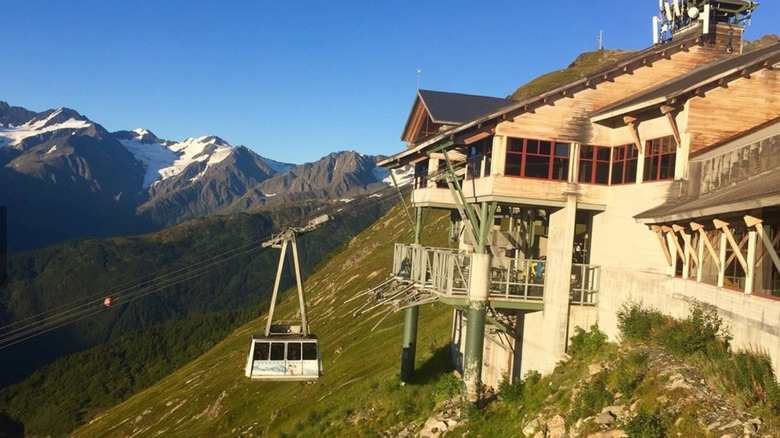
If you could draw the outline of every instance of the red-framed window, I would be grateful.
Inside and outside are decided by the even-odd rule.
[[[609,177],[611,149],[607,147],[587,145],[580,146],[579,163],[578,182],[582,183],[601,184],[605,185],[610,183]]]
[[[612,172],[610,184],[615,185],[636,183],[638,162],[638,150],[634,144],[619,146],[612,149]]]
[[[674,179],[676,159],[676,142],[673,136],[669,136],[646,141],[646,145],[643,181],[658,181]]]
[[[565,143],[531,139],[508,138],[505,171],[505,175],[522,177],[564,181],[568,180],[570,143]]]

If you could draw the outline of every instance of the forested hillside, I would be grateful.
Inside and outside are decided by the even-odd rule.
[[[242,326],[206,354],[164,379],[160,383],[102,414],[74,434],[78,437],[121,436],[211,437],[216,436],[377,436],[399,422],[414,420],[428,414],[434,407],[432,392],[439,377],[451,367],[448,332],[451,324],[451,308],[439,305],[429,305],[421,308],[417,355],[416,384],[401,388],[398,378],[402,336],[402,313],[394,314],[372,331],[379,318],[378,312],[355,318],[351,314],[365,303],[364,299],[347,301],[358,293],[378,284],[389,274],[393,255],[392,241],[411,242],[410,226],[400,208],[396,208],[326,261],[306,282],[309,300],[310,329],[321,339],[324,375],[314,383],[290,382],[286,383],[252,382],[244,376],[244,368],[251,333],[262,331],[265,321],[261,318]],[[426,230],[436,232],[436,239],[427,234],[423,240],[427,245],[444,246],[449,216],[431,212]],[[278,309],[280,320],[295,316],[297,301],[288,296]]]
[[[64,327],[0,350],[0,373],[5,385],[29,375],[41,366],[64,355],[109,342],[97,348],[65,358],[34,373],[21,384],[0,390],[0,410],[39,434],[60,436],[101,410],[150,385],[210,348],[238,325],[259,314],[272,288],[279,255],[278,250],[258,248],[280,224],[297,224],[315,211],[308,207],[297,207],[254,214],[243,214],[195,220],[162,232],[140,237],[79,240],[12,257],[9,264],[10,283],[0,302],[4,324],[91,297],[99,313]],[[356,199],[346,209],[341,202],[319,212],[328,211],[334,218],[321,228],[299,237],[303,275],[311,274],[322,258],[373,222],[398,200],[395,196]],[[165,278],[169,272],[185,272],[205,260],[212,267],[175,283],[155,282],[155,278]],[[150,282],[149,294],[132,295],[132,301],[123,302],[122,291],[142,282]],[[223,260],[219,256],[237,248],[247,249],[243,254]],[[114,295],[110,308],[103,305],[103,297]],[[286,272],[283,287],[292,284],[291,272]]]

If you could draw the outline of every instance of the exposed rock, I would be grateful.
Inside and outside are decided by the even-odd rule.
[[[597,374],[604,370],[604,366],[602,364],[598,363],[593,363],[588,366],[588,373],[589,377]]]
[[[603,412],[594,417],[594,422],[601,425],[611,425],[616,419],[616,418],[612,413],[608,412]]]
[[[522,431],[525,436],[530,436],[537,430],[541,423],[540,424],[540,419],[537,417],[528,422],[523,428]]]
[[[601,431],[597,432],[587,435],[587,438],[628,438],[628,435],[624,431],[617,429],[613,429],[615,430]]]
[[[568,438],[568,435],[566,433],[566,427],[564,418],[560,415],[556,415],[547,422],[547,438]]]

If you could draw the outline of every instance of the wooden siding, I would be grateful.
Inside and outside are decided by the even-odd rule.
[[[700,65],[728,55],[722,45],[709,46],[706,42],[672,55],[615,77],[611,80],[600,83],[594,88],[590,88],[549,101],[547,105],[536,108],[498,124],[496,134],[514,137],[547,139],[601,145],[617,145],[626,143],[613,144],[610,130],[601,128],[590,122],[589,115],[599,109],[685,73]]]
[[[702,97],[696,96],[689,101],[690,113],[688,124],[688,131],[691,135],[691,152],[694,153],[711,145],[725,140],[741,132],[776,118],[780,113],[780,72],[776,69],[765,69],[754,73],[748,78],[741,78],[728,83],[726,87],[716,88],[709,91]]]

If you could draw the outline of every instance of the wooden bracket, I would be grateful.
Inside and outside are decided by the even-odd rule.
[[[704,226],[695,222],[691,222],[691,228],[699,233],[700,237],[703,241],[716,266],[720,269],[720,262],[719,258],[714,249],[709,239],[704,230]]]
[[[641,152],[644,150],[641,145],[641,141],[639,135],[636,125],[637,118],[630,116],[624,116],[623,119],[624,123],[628,126],[630,130],[636,146],[638,151]]]
[[[729,223],[714,218],[713,222],[716,228],[721,230],[726,237],[733,250],[735,255],[739,261],[743,269],[747,272],[748,266],[739,246],[734,239],[733,235],[728,227]]]
[[[681,147],[681,137],[676,121],[673,116],[672,112],[676,110],[676,108],[672,106],[666,105],[661,106],[661,111],[666,117],[672,129],[674,137],[677,143],[677,148]]]
[[[764,245],[766,251],[770,256],[777,270],[780,271],[780,259],[774,247],[776,243],[770,240],[763,231],[762,220],[748,215],[745,215],[744,219],[748,227],[755,227],[758,235],[761,239]],[[780,237],[779,233],[777,237]]]
[[[671,267],[673,263],[670,251],[663,237],[662,230],[661,226],[656,225],[651,226],[652,231],[656,233],[664,254],[667,260],[668,265]]]

